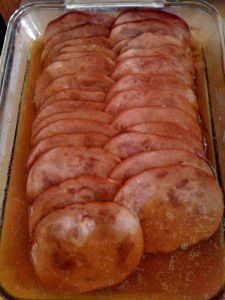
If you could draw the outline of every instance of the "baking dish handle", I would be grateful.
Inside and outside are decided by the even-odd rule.
[[[91,8],[105,9],[106,8],[113,8],[114,6],[118,8],[129,7],[147,7],[155,9],[161,9],[165,7],[168,1],[166,0],[146,0],[138,1],[138,2],[134,0],[122,0],[104,1],[100,1],[96,4],[96,0],[65,0],[65,5],[67,10],[71,9],[86,8],[86,7]]]

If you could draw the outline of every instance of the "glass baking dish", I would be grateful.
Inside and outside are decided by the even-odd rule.
[[[109,11],[113,13],[118,10],[130,7],[140,7],[165,10],[179,15],[190,25],[193,35],[201,45],[201,59],[198,63],[199,72],[197,72],[199,86],[198,90],[199,104],[209,143],[209,157],[216,170],[219,182],[223,190],[225,189],[225,97],[224,66],[225,68],[223,29],[221,17],[213,7],[202,1],[107,1],[96,2],[87,1],[35,1],[19,9],[12,17],[9,22],[4,45],[0,70],[0,209],[2,234],[0,247],[10,246],[4,228],[8,226],[11,230],[11,235],[19,245],[22,239],[15,228],[10,228],[10,221],[14,218],[7,216],[7,208],[11,199],[8,199],[8,188],[10,181],[16,182],[12,171],[16,152],[18,157],[26,149],[18,149],[17,142],[18,136],[28,129],[20,124],[21,115],[24,111],[25,99],[24,95],[30,60],[30,52],[33,45],[42,35],[48,22],[66,12],[76,9]],[[9,269],[0,269],[1,274],[10,274],[10,282],[4,281],[4,275],[1,279],[2,295],[8,299],[12,298],[25,299],[146,299],[162,300],[203,299],[209,299],[216,296],[218,300],[224,280],[223,238],[222,240],[221,230],[210,239],[188,249],[179,250],[172,254],[162,255],[153,255],[149,258],[144,257],[145,267],[141,265],[134,275],[118,287],[76,296],[57,294],[43,287],[31,273],[29,266],[25,279],[18,271],[14,271],[18,262],[16,258],[21,256],[21,247],[10,249],[14,256],[9,264]],[[20,212],[14,212],[20,222]],[[185,262],[182,269],[181,261]],[[22,259],[29,260],[28,256]],[[22,266],[20,272],[24,271]]]

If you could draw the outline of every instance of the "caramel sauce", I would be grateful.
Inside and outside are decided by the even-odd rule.
[[[3,228],[1,237],[0,258],[0,282],[4,293],[17,298],[28,299],[105,299],[127,299],[182,300],[209,299],[216,294],[221,289],[224,279],[224,248],[221,229],[216,232],[210,239],[201,242],[187,249],[180,249],[172,253],[164,254],[160,253],[148,255],[144,255],[141,262],[134,273],[122,283],[118,286],[80,295],[63,294],[45,287],[39,280],[32,266],[30,258],[30,242],[28,232],[28,212],[30,204],[26,196],[26,184],[27,176],[26,163],[30,150],[30,137],[32,125],[35,114],[35,110],[32,101],[32,92],[34,89],[34,84],[40,72],[40,54],[42,46],[41,41],[37,41],[32,48],[28,75],[20,115],[8,190],[7,199],[5,207]],[[200,110],[204,106],[200,104]]]

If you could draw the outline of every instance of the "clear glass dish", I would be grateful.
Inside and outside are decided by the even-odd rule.
[[[210,150],[210,158],[217,171],[218,179],[223,190],[225,189],[225,81],[224,70],[225,66],[224,53],[223,27],[221,17],[215,9],[203,1],[131,1],[104,1],[98,2],[85,0],[87,1],[34,1],[18,10],[10,19],[2,53],[2,60],[0,70],[0,213],[3,226],[0,246],[4,245],[8,238],[4,233],[4,227],[7,222],[8,186],[11,179],[11,171],[14,161],[17,133],[22,130],[18,125],[23,106],[23,95],[28,71],[31,47],[42,35],[48,22],[64,13],[74,9],[113,11],[130,7],[146,7],[163,10],[178,14],[190,25],[194,37],[201,43],[202,51],[200,66],[200,86],[199,90],[200,108],[208,135]],[[108,289],[93,293],[78,296],[60,295],[40,287],[40,284],[34,285],[34,277],[28,285],[26,280],[18,279],[18,274],[12,272],[12,279],[9,285],[1,279],[2,292],[15,298],[26,299],[114,299],[152,299],[156,300],[209,299],[218,293],[222,286],[224,278],[224,271],[222,253],[223,249],[220,231],[208,242],[210,250],[204,255],[206,245],[201,245],[197,248],[189,249],[186,254],[177,251],[176,256],[181,260],[189,260],[190,266],[196,263],[196,267],[190,268],[186,265],[187,276],[183,277],[182,271],[174,265],[175,255],[161,257],[154,255],[149,262],[149,269],[158,264],[157,279],[146,281],[143,274],[140,270],[129,281],[115,289]],[[197,273],[202,273],[194,285],[192,276],[197,276]],[[219,266],[214,271],[210,264],[212,260]],[[172,283],[177,281],[185,281],[182,287]],[[194,259],[202,255],[203,262]],[[205,270],[212,268],[211,273]],[[0,272],[9,272],[6,270],[0,270]],[[142,282],[137,289],[138,282]],[[18,237],[14,231],[15,239]]]

